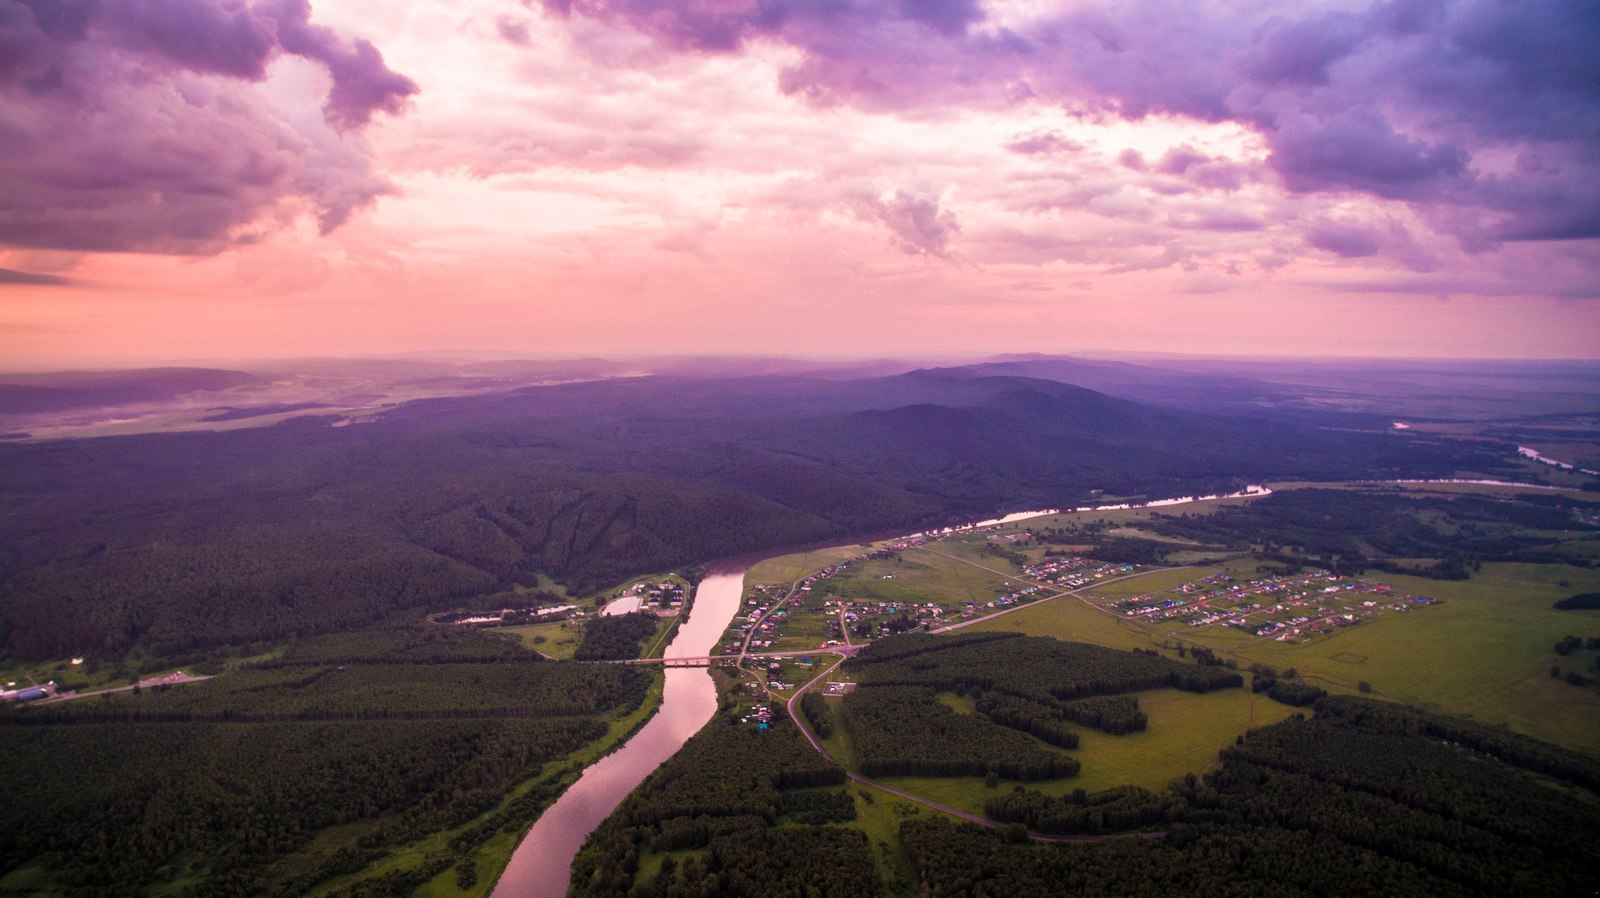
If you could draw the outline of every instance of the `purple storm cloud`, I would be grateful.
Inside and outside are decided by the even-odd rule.
[[[390,188],[357,144],[337,136],[364,126],[376,112],[398,113],[417,85],[386,67],[379,51],[366,41],[346,39],[310,21],[311,9],[302,0],[0,0],[0,196],[0,243],[33,248],[204,254],[256,238],[262,219],[289,205],[308,206],[326,233]],[[294,56],[323,67],[331,82],[323,108],[326,134],[290,122],[256,91],[274,59]]]
[[[1503,241],[1600,237],[1600,11],[1592,0],[1383,0],[1331,10],[1324,4],[1226,3],[1161,0],[1086,3],[1052,16],[1000,26],[973,0],[918,3],[908,0],[543,0],[546,10],[627,25],[675,51],[728,54],[757,41],[778,42],[802,53],[779,87],[817,102],[912,110],[953,102],[1000,106],[1019,96],[1042,98],[1077,113],[1135,119],[1158,113],[1240,123],[1262,135],[1270,152],[1268,164],[1291,193],[1360,193],[1430,207],[1440,229],[1477,251]],[[1225,190],[1239,187],[1237,172],[1203,166],[1201,159],[1167,158],[1156,164],[1163,173],[1192,173],[1197,184]],[[1047,135],[1030,135],[1010,145],[1021,154],[1059,152]]]

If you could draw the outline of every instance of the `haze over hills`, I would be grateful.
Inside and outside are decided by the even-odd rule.
[[[410,401],[358,418],[319,409],[282,412],[276,425],[0,446],[0,482],[8,497],[1,525],[7,645],[23,658],[140,645],[165,653],[335,629],[374,619],[398,607],[440,608],[489,598],[547,575],[581,592],[642,572],[760,549],[1085,501],[1091,494],[1160,496],[1222,491],[1264,478],[1309,479],[1447,475],[1459,470],[1493,471],[1511,448],[1217,415],[1138,403],[1051,380],[988,374],[982,366],[854,378],[807,375],[622,377]]]
[[[737,378],[764,378],[753,389],[766,389],[788,377],[800,382],[861,382],[789,397],[778,405],[785,410],[847,408],[846,396],[876,408],[889,401],[918,402],[915,390],[884,379],[919,370],[942,371],[951,378],[1022,377],[1072,384],[1112,396],[1173,408],[1369,428],[1383,427],[1397,413],[1444,420],[1469,395],[1478,410],[1511,420],[1544,410],[1600,413],[1600,366],[1583,362],[1557,363],[1460,362],[1444,363],[1257,361],[1163,358],[1138,363],[1023,353],[970,361],[915,361],[911,360],[817,361],[790,358],[682,356],[611,360],[597,358],[541,360],[310,359],[253,366],[248,369],[166,368],[122,371],[0,374],[0,434],[9,439],[87,436],[272,425],[312,408],[359,418],[393,409],[413,399],[499,394],[523,387],[650,376],[692,379],[712,380],[726,402],[738,401]],[[1456,406],[1427,405],[1431,399],[1453,390]],[[758,413],[766,403],[758,397],[743,406]]]

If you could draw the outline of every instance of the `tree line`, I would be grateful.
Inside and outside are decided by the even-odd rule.
[[[1221,667],[1184,664],[1163,657],[1041,637],[999,634],[1010,638],[955,642],[913,632],[874,644],[847,662],[865,681],[883,685],[924,685],[946,692],[960,687],[996,690],[1046,703],[1067,702],[1081,698],[1171,687],[1196,692],[1243,686],[1243,678],[1235,671]]]

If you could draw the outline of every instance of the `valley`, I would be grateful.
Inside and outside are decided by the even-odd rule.
[[[309,407],[274,425],[217,431],[5,444],[7,554],[0,561],[6,681],[47,684],[69,699],[0,709],[0,750],[43,775],[7,785],[2,894],[553,895],[574,852],[573,894],[777,894],[805,880],[870,894],[912,894],[918,881],[960,881],[987,851],[1007,851],[1044,870],[1070,856],[1109,885],[1158,858],[1189,871],[1175,845],[1266,851],[1272,876],[1318,888],[1296,846],[1236,829],[1237,813],[1315,826],[1324,847],[1422,894],[1466,888],[1491,871],[1436,862],[1501,830],[1441,831],[1426,856],[1354,837],[1333,815],[1297,822],[1292,808],[1326,799],[1422,832],[1438,829],[1427,790],[1368,808],[1364,795],[1391,795],[1386,772],[1351,791],[1306,793],[1303,777],[1360,778],[1332,759],[1285,764],[1284,746],[1338,739],[1358,758],[1394,729],[1436,731],[1494,761],[1493,788],[1527,792],[1523,777],[1555,777],[1576,803],[1526,812],[1586,827],[1600,711],[1593,612],[1551,606],[1600,588],[1600,506],[1580,478],[1476,435],[1348,428],[1349,418],[1266,421],[1111,399],[1048,381],[948,370],[841,380],[649,378],[553,385],[401,405],[361,428],[333,427]],[[1495,870],[1493,882],[1580,883],[1576,850],[1558,839]],[[258,821],[228,837],[205,822],[225,817]],[[759,855],[773,872],[756,881],[735,872]],[[1057,508],[971,525],[989,510]],[[370,771],[343,792],[330,786],[354,764]],[[1177,440],[1179,453],[1123,454]],[[126,834],[110,842],[76,837],[113,828]],[[929,838],[964,847],[929,855]],[[90,757],[106,775],[74,773]]]

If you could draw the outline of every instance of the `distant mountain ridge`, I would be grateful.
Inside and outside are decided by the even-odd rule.
[[[0,643],[28,659],[143,647],[164,657],[346,628],[405,610],[512,601],[501,594],[551,576],[580,593],[638,574],[784,545],[925,527],[1007,511],[1078,503],[1092,494],[1167,496],[1224,490],[1258,478],[1433,476],[1497,464],[1496,446],[1466,447],[1420,435],[1356,433],[1146,405],[1049,380],[997,374],[976,366],[847,379],[789,374],[738,377],[664,376],[608,379],[406,403],[352,427],[337,415],[307,414],[271,427],[0,445]]]

